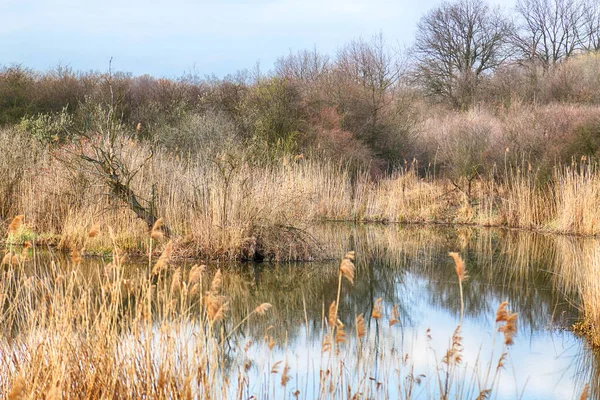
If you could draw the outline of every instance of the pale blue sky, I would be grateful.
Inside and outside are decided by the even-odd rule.
[[[112,55],[114,70],[131,72],[135,75],[150,74],[157,76],[176,77],[193,68],[201,75],[214,74],[221,76],[245,68],[252,69],[258,61],[263,71],[271,69],[275,59],[292,51],[315,47],[321,52],[332,54],[342,45],[359,36],[367,38],[381,31],[389,43],[411,44],[418,19],[431,8],[441,3],[441,0],[271,0],[249,1],[129,0],[57,0],[53,1],[31,0],[0,0],[0,65],[16,63],[39,70],[44,70],[62,63],[76,70],[106,70]]]

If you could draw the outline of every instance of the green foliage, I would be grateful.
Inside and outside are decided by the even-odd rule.
[[[41,114],[31,117],[26,117],[22,118],[19,124],[19,128],[30,133],[38,140],[43,143],[59,142],[63,142],[67,140],[69,136],[69,129],[74,125],[73,116],[68,113],[66,106],[60,113]]]
[[[246,125],[251,135],[250,139],[258,152],[264,152],[266,156],[274,156],[291,153],[296,149],[298,141],[305,131],[304,124],[304,117],[301,105],[301,97],[295,87],[285,80],[277,78],[273,78],[259,83],[252,87],[241,105],[243,112],[246,116]]]
[[[565,151],[567,158],[579,158],[583,156],[600,156],[600,121],[596,120],[594,121],[590,121],[575,128],[572,141],[569,143]]]

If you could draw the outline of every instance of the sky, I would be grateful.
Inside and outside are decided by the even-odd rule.
[[[382,33],[389,44],[403,46],[411,44],[419,18],[430,9],[440,4],[440,0],[262,0],[253,1],[123,0],[0,0],[0,65],[18,64],[42,71],[55,67],[60,64],[81,71],[106,71],[111,57],[114,70],[130,72],[136,75],[149,74],[158,77],[175,78],[191,71],[201,76],[213,74],[222,77],[242,69],[254,69],[258,63],[262,71],[269,71],[277,58],[296,51],[316,47],[322,53],[335,54],[336,50],[353,39],[360,37],[367,38]]]

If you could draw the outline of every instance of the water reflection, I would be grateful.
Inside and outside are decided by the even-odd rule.
[[[301,390],[302,397],[310,398],[318,395],[320,367],[324,356],[321,351],[326,313],[337,292],[339,260],[348,249],[356,250],[356,275],[354,286],[343,289],[339,312],[349,338],[346,348],[348,364],[352,364],[360,346],[349,337],[355,328],[355,316],[364,313],[371,345],[359,351],[373,351],[370,364],[347,367],[367,369],[376,384],[379,380],[405,380],[407,370],[398,363],[404,353],[409,353],[414,375],[433,376],[459,320],[460,305],[459,288],[449,251],[459,251],[466,262],[469,277],[464,286],[465,312],[462,334],[465,349],[463,363],[474,367],[492,362],[494,366],[501,352],[499,342],[492,346],[495,327],[495,310],[502,301],[508,301],[512,310],[519,313],[519,331],[498,386],[498,398],[549,399],[577,398],[584,384],[590,382],[593,399],[600,393],[600,364],[598,356],[587,348],[583,341],[564,329],[577,320],[579,299],[571,268],[565,271],[565,263],[581,263],[591,248],[600,248],[599,240],[561,237],[514,231],[488,229],[327,224],[314,231],[316,239],[323,244],[322,255],[337,261],[282,264],[209,265],[212,270],[218,267],[225,269],[224,291],[230,299],[230,316],[225,326],[226,331],[236,325],[260,303],[267,302],[274,306],[269,316],[255,319],[230,339],[231,375],[237,374],[234,360],[249,359],[255,374],[259,375],[277,360],[288,360],[293,379],[287,391]],[[391,328],[386,321],[377,321],[371,318],[374,302],[382,297],[384,316],[389,316],[394,305],[398,306],[401,322]],[[90,282],[104,272],[104,262],[90,260],[79,267],[91,277]],[[245,393],[263,398],[268,395],[263,376],[255,386],[247,388]],[[29,273],[42,274],[47,254],[39,254]],[[125,272],[128,279],[135,279],[148,267],[141,262],[138,268],[130,268]],[[479,394],[476,374],[467,386],[475,398]],[[189,341],[194,325],[182,329],[181,340]],[[276,344],[272,352],[263,341],[267,334],[273,337]],[[255,343],[245,354],[240,353],[249,339]],[[415,396],[426,395],[430,388],[420,386]],[[390,397],[399,397],[391,385],[386,385]],[[379,349],[391,350],[394,354],[378,354]],[[62,268],[69,269],[68,262],[61,262]],[[426,329],[430,329],[431,340],[427,339]]]

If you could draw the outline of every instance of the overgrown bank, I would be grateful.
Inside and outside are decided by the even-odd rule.
[[[7,222],[15,215],[24,215],[25,224],[15,239],[51,242],[62,248],[84,248],[89,252],[100,252],[114,245],[107,238],[85,239],[92,226],[112,229],[119,247],[130,252],[145,253],[148,249],[148,222],[133,208],[129,198],[114,195],[114,178],[127,187],[148,214],[163,218],[181,254],[195,257],[237,259],[265,258],[279,260],[319,257],[319,244],[311,236],[311,224],[326,220],[422,223],[448,223],[514,227],[542,231],[583,235],[600,234],[600,222],[596,207],[600,202],[600,174],[594,161],[583,161],[556,167],[542,180],[539,172],[525,165],[521,168],[510,167],[504,179],[496,179],[493,174],[470,182],[469,188],[450,178],[419,174],[417,165],[408,165],[385,177],[375,178],[334,162],[287,156],[267,164],[260,164],[236,154],[224,153],[210,160],[203,158],[182,158],[138,142],[121,140],[115,149],[100,140],[87,149],[43,147],[20,130],[3,130],[0,134],[1,157],[4,180],[0,187],[0,208]],[[120,164],[130,176],[116,178],[86,159],[95,152],[94,145],[106,152],[118,151]]]

